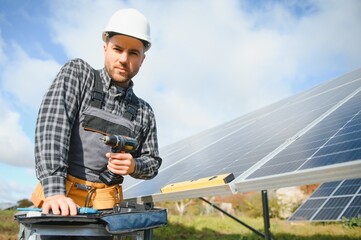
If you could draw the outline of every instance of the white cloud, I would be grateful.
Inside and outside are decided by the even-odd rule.
[[[106,5],[103,1],[92,1],[90,5],[88,0],[82,0],[80,1],[52,1],[50,6],[51,8],[50,25],[52,29],[51,34],[54,42],[62,45],[66,55],[70,58],[82,58],[87,61],[96,68],[101,68],[103,65],[102,31],[105,26],[110,15],[118,9],[126,6],[124,3],[113,0],[107,1]]]
[[[30,124],[36,119],[25,119],[26,117],[35,116],[44,92],[61,66],[52,60],[42,60],[31,58],[15,43],[6,45],[7,49],[13,55],[6,55],[4,50],[5,45],[5,41],[0,37],[0,53],[4,53],[2,59],[6,59],[1,66],[0,83],[0,110],[1,114],[0,123],[0,161],[6,163],[17,166],[26,167],[34,167],[33,141],[24,128],[24,123]]]
[[[0,101],[0,110],[1,114],[0,123],[1,128],[0,135],[0,161],[13,165],[25,167],[29,167],[34,166],[33,144],[23,131],[21,125],[19,121],[20,116],[19,113],[9,110],[9,107],[5,105],[3,101]],[[0,100],[2,97],[0,95]]]
[[[1,28],[0,30],[0,65],[4,64],[6,61],[7,57],[3,49],[4,49],[4,41],[1,36]],[[1,15],[0,18],[1,20]]]
[[[34,168],[15,167],[8,165],[0,163],[1,170],[0,180],[2,183],[0,186],[0,203],[4,202],[8,202],[15,203],[20,200],[25,198],[29,199],[34,188],[37,182],[35,174]]]
[[[359,43],[361,40],[361,30],[358,23],[361,22],[361,2],[356,0],[338,1],[315,1],[316,9],[314,13],[302,18],[295,24],[290,36],[289,41],[284,50],[290,53],[293,58],[297,60],[298,66],[294,75],[294,79],[298,78],[302,81],[308,81],[315,76],[325,73],[331,75],[343,71],[350,71],[361,66],[361,46]]]
[[[61,66],[53,60],[43,60],[32,58],[26,54],[22,48],[15,43],[11,47],[13,56],[8,56],[8,60],[4,66],[4,70],[0,77],[2,78],[2,85],[4,90],[14,95],[20,103],[26,107],[30,107],[33,111],[37,111],[44,93],[60,68]]]

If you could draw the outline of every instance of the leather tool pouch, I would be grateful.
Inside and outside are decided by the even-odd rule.
[[[115,185],[113,186],[101,189],[96,189],[95,191],[95,195],[92,203],[92,207],[96,209],[112,209],[115,205],[119,204],[122,199],[123,199],[122,194],[122,187],[119,185]]]

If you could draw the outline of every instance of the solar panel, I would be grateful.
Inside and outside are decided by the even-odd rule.
[[[126,178],[123,186],[125,198],[136,198],[144,200],[149,198],[153,201],[227,194],[306,184],[324,182],[359,177],[361,170],[361,141],[360,137],[361,115],[361,81],[361,68],[350,73],[291,97],[285,99],[221,125],[160,149],[163,159],[163,164],[157,177],[151,180],[141,181],[130,178]],[[223,186],[189,190],[181,193],[160,193],[160,189],[167,184],[199,179],[232,172],[236,179],[230,183]]]
[[[354,179],[325,183],[319,186],[309,199],[302,204],[287,221],[295,222],[300,221],[310,221],[314,222],[321,221],[338,221],[344,218],[350,219],[361,215],[361,178]]]
[[[352,99],[323,119],[321,123],[316,124],[314,127],[291,144],[284,150],[257,170],[248,176],[248,178],[253,178],[257,177],[277,174],[328,165],[360,159],[361,155],[361,137],[360,133],[361,129],[361,117],[359,104],[361,101],[361,94],[359,93]]]

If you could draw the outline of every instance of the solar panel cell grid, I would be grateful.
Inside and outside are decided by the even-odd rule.
[[[339,152],[327,155],[319,156],[314,157],[306,162],[300,169],[307,169],[330,165],[334,164],[343,163],[347,162],[361,159],[361,148],[356,148],[358,149],[351,149],[353,150]]]
[[[304,203],[304,207],[298,211],[294,214],[293,213],[292,219],[289,219],[289,221],[293,220],[298,221],[306,221],[310,220],[315,213],[319,210],[321,206],[325,203],[326,199],[312,199]]]
[[[326,142],[330,141],[340,133],[341,135],[347,134],[346,130],[351,131],[355,128],[347,128],[348,123],[353,125],[353,126],[361,124],[361,119],[358,117],[359,113],[359,103],[357,106],[354,100],[346,102],[343,107],[336,110],[322,121],[322,124],[318,124],[309,131],[294,142],[285,150],[266,163],[247,178],[255,178],[263,176],[271,175],[294,171],[297,163],[299,164],[299,169],[307,169],[360,159],[361,155],[360,153],[361,141],[358,136],[348,135],[356,137],[356,139],[352,139],[348,138],[348,142],[335,142],[331,145]],[[304,146],[308,141],[312,142],[314,148],[308,148],[306,153]],[[356,101],[361,101],[361,92],[355,96]],[[319,146],[314,144],[319,142]],[[347,108],[347,112],[343,110]]]
[[[361,196],[360,192],[361,186],[361,178],[357,179],[353,179],[331,182],[320,185],[307,201],[302,204],[289,219],[289,221],[339,221],[344,217],[348,219],[358,216],[361,212]],[[314,203],[322,203],[323,203],[317,205]]]
[[[314,220],[337,220],[344,209],[350,201],[352,197],[339,197],[337,198],[328,199],[328,200],[325,204],[318,212],[313,219]]]
[[[341,183],[343,181],[335,181],[333,182],[329,182],[321,184],[317,189],[317,190],[312,193],[312,198],[326,197],[331,195],[335,190]]]
[[[342,184],[337,190],[334,194],[335,196],[340,195],[352,195],[357,194],[361,186],[361,179],[352,179],[350,180],[345,180]]]
[[[341,218],[344,217],[348,219],[352,219],[350,218],[361,216],[361,196],[356,196],[344,213],[343,213]]]

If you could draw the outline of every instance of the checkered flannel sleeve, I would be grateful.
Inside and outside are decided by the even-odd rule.
[[[147,121],[147,124],[143,124],[142,136],[140,144],[140,156],[135,158],[135,172],[131,176],[135,178],[142,179],[149,179],[153,178],[158,174],[158,170],[162,162],[162,160],[159,155],[158,149],[157,132],[155,116],[153,111],[149,105],[140,99],[141,103],[141,113],[137,113],[137,118],[144,118],[140,121]]]
[[[76,118],[78,112],[80,95],[81,83],[80,79],[91,76],[84,62],[73,60],[63,66],[43,98],[39,111],[36,125],[35,138],[35,154],[36,174],[43,187],[45,196],[61,194],[65,194],[65,183],[67,168],[67,161],[66,157],[69,149],[69,141],[71,132],[71,128]]]

